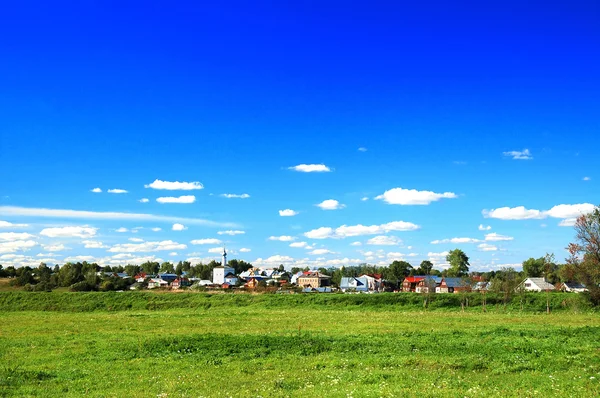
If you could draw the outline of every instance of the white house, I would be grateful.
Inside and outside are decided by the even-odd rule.
[[[572,292],[579,293],[584,292],[588,290],[585,286],[579,283],[573,282],[566,282],[561,285],[561,290],[567,292]]]
[[[228,273],[224,278],[224,283],[231,285],[236,285],[238,282],[238,277],[233,273]]]
[[[221,285],[225,283],[225,277],[229,274],[235,274],[235,269],[227,266],[227,254],[224,248],[222,259],[222,265],[218,266],[213,269],[213,278],[212,282],[217,285]]]
[[[536,292],[549,291],[554,291],[555,287],[551,284],[547,282],[544,278],[527,278],[519,285],[520,289],[522,287],[526,291]]]
[[[168,287],[169,283],[166,281],[160,278],[153,278],[148,281],[148,289],[159,288],[164,287]]]

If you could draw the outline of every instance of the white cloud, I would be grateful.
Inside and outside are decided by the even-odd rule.
[[[150,229],[153,230],[151,231],[158,232],[162,230],[162,228],[158,227],[154,227]]]
[[[4,221],[0,220],[0,228],[20,228],[27,227],[30,225],[26,224],[16,224],[6,221]]]
[[[291,209],[286,209],[284,210],[279,210],[279,215],[283,217],[288,217],[295,216],[299,214],[298,212]]]
[[[437,240],[432,241],[431,244],[445,244],[449,243],[458,244],[462,244],[477,243],[481,241],[479,240],[474,238],[460,237],[461,238],[456,238]]]
[[[457,198],[456,194],[451,192],[439,193],[428,191],[418,191],[414,189],[406,189],[399,187],[384,192],[383,194],[376,197],[375,200],[384,200],[387,204],[406,205],[426,205],[444,198],[452,199]]]
[[[251,252],[251,249],[249,248],[241,248],[239,251],[243,253],[246,253]]]
[[[32,240],[14,240],[16,241],[0,242],[0,253],[12,253],[17,251],[21,251],[29,249],[37,245],[38,243]]]
[[[210,253],[213,253],[222,254],[223,250],[223,248],[221,247],[215,247],[213,248],[208,249],[209,254]]]
[[[577,218],[582,215],[589,213],[593,211],[595,207],[593,204],[587,203],[577,204],[569,205],[563,204],[555,206],[546,212],[550,217],[557,218],[566,219],[573,218]]]
[[[487,218],[493,218],[505,220],[514,220],[537,219],[542,219],[546,217],[546,216],[542,211],[533,209],[527,209],[523,206],[519,206],[514,208],[504,207],[496,209],[489,210],[483,210],[482,214]]]
[[[125,233],[129,231],[128,229],[124,227],[121,227],[117,229],[114,231],[120,233]]]
[[[380,236],[376,236],[368,240],[367,243],[369,245],[398,245],[402,243],[402,241],[398,238],[393,236],[389,236],[381,235]]]
[[[525,149],[522,151],[513,151],[503,152],[503,155],[507,157],[511,157],[512,159],[519,160],[528,160],[533,159],[533,157],[530,152],[529,149]]]
[[[172,225],[172,230],[175,231],[182,231],[188,229],[184,225],[179,223],[176,223]]]
[[[443,251],[445,252],[429,252],[427,256],[431,258],[444,258],[450,253],[447,251]]]
[[[367,201],[370,199],[367,197],[363,197],[362,196],[361,201]]]
[[[64,245],[65,244],[55,244],[53,245],[42,245],[43,249],[48,251],[51,252],[58,252],[67,249]]]
[[[289,242],[295,240],[295,238],[291,236],[272,236],[268,238],[269,240],[274,241]]]
[[[509,236],[502,235],[495,233],[490,233],[485,235],[485,240],[488,241],[510,241],[514,240],[514,238]]]
[[[362,243],[358,241],[356,241],[352,243],[351,242],[350,246],[362,246]]]
[[[219,195],[222,197],[229,198],[238,198],[243,199],[250,198],[250,195],[245,193],[243,194],[223,194]]]
[[[292,170],[300,172],[331,172],[330,168],[323,164],[302,164],[288,168]]]
[[[12,206],[0,206],[0,215],[17,216],[43,217],[56,218],[83,219],[120,220],[149,221],[176,222],[184,222],[189,224],[210,226],[217,227],[237,227],[236,223],[228,223],[216,222],[202,219],[166,216],[148,214],[132,213],[110,212],[103,212],[85,211],[66,209],[25,208]]]
[[[228,235],[232,236],[245,234],[245,231],[237,230],[228,230],[226,231],[218,231],[217,233],[220,235]]]
[[[108,189],[107,193],[121,194],[128,193],[128,191],[123,189]]]
[[[182,195],[184,196],[174,197],[160,197],[156,199],[157,202],[163,204],[167,203],[186,204],[190,204],[195,202],[197,198],[193,195]]]
[[[102,191],[102,189],[98,187],[97,187],[93,189],[92,188],[91,192],[96,193],[101,193]]]
[[[0,241],[9,241],[24,240],[32,238],[35,238],[35,236],[28,233],[2,232],[4,233],[0,233]]]
[[[496,251],[499,249],[495,246],[490,244],[485,243],[481,243],[483,244],[478,245],[479,250],[484,251]]]
[[[79,255],[77,256],[71,256],[64,259],[65,262],[95,262],[95,257],[87,255]]]
[[[312,251],[308,254],[315,255],[333,254],[335,253],[327,249],[316,249]]]
[[[148,203],[149,201],[149,199],[147,198],[141,198],[139,201],[139,202],[144,203]]]
[[[218,239],[212,238],[208,238],[206,239],[199,239],[193,240],[192,239],[191,244],[196,245],[217,245],[222,244],[222,241]]]
[[[90,240],[86,240],[81,242],[84,244],[84,248],[96,249],[107,248],[107,246],[102,243],[103,242]],[[136,239],[138,238],[130,238],[130,240]],[[47,249],[50,251],[53,251],[49,249]]]
[[[592,179],[590,177],[586,176],[585,178],[584,176],[582,180],[585,181],[589,181]]]
[[[480,232],[481,231],[488,231],[492,229],[492,227],[490,226],[485,226],[482,224],[480,224],[478,228]]]
[[[263,266],[270,266],[282,264],[289,264],[294,262],[294,258],[287,256],[278,255],[274,255],[265,259],[259,258],[252,262],[254,265],[258,267]]]
[[[289,245],[289,246],[295,248],[304,248],[308,246],[307,242],[294,242]]]
[[[53,238],[60,237],[69,237],[90,238],[96,235],[98,228],[89,227],[85,226],[68,226],[66,227],[46,228],[41,231],[40,234],[41,235]]]
[[[334,230],[328,227],[322,227],[305,233],[304,236],[311,239],[342,238],[355,236],[383,234],[395,231],[412,231],[421,228],[417,225],[409,222],[399,221],[396,221],[385,224],[366,226],[360,224],[352,226],[342,225]]]
[[[171,182],[157,179],[150,184],[145,185],[145,188],[150,188],[160,190],[200,190],[204,188],[203,184],[199,182],[181,182],[177,181]]]
[[[317,206],[324,210],[334,210],[341,209],[345,207],[345,205],[339,203],[337,200],[329,199],[330,200],[325,200],[322,202],[316,205]]]
[[[568,219],[561,220],[558,225],[562,227],[572,227],[576,224],[577,218],[566,218]]]
[[[169,253],[169,256],[176,256],[179,254],[176,252],[173,252]]]
[[[360,147],[359,146],[358,151],[362,152],[366,152],[368,149],[365,147]]]
[[[133,237],[128,239],[129,241],[137,243],[144,242],[144,239],[140,238],[137,238]]]
[[[181,250],[188,248],[185,244],[181,244],[170,240],[165,240],[167,241],[163,241],[136,243],[132,243],[118,244],[111,247],[108,251],[111,252],[123,253],[142,252],[164,251]]]

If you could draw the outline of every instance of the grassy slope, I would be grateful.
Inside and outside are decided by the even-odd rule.
[[[557,312],[550,315],[530,313],[435,311],[424,312],[393,307],[296,305],[291,298],[259,299],[253,305],[226,305],[189,309],[74,312],[0,311],[0,396],[124,396],[322,396],[344,397],[409,396],[597,396],[600,389],[600,318],[594,313]],[[59,295],[75,302],[85,296]]]

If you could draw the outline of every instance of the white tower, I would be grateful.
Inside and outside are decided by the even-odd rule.
[[[224,246],[223,250],[222,259],[222,265],[223,267],[227,267],[227,254]]]

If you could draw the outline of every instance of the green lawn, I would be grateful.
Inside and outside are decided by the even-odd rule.
[[[347,308],[281,307],[271,306],[230,306],[195,309],[138,310],[109,312],[62,312],[20,311],[0,312],[0,396],[51,396],[138,397],[319,396],[335,397],[426,396],[540,396],[598,396],[600,392],[600,317],[594,313],[559,312],[551,314],[527,313],[428,311],[354,307]]]

